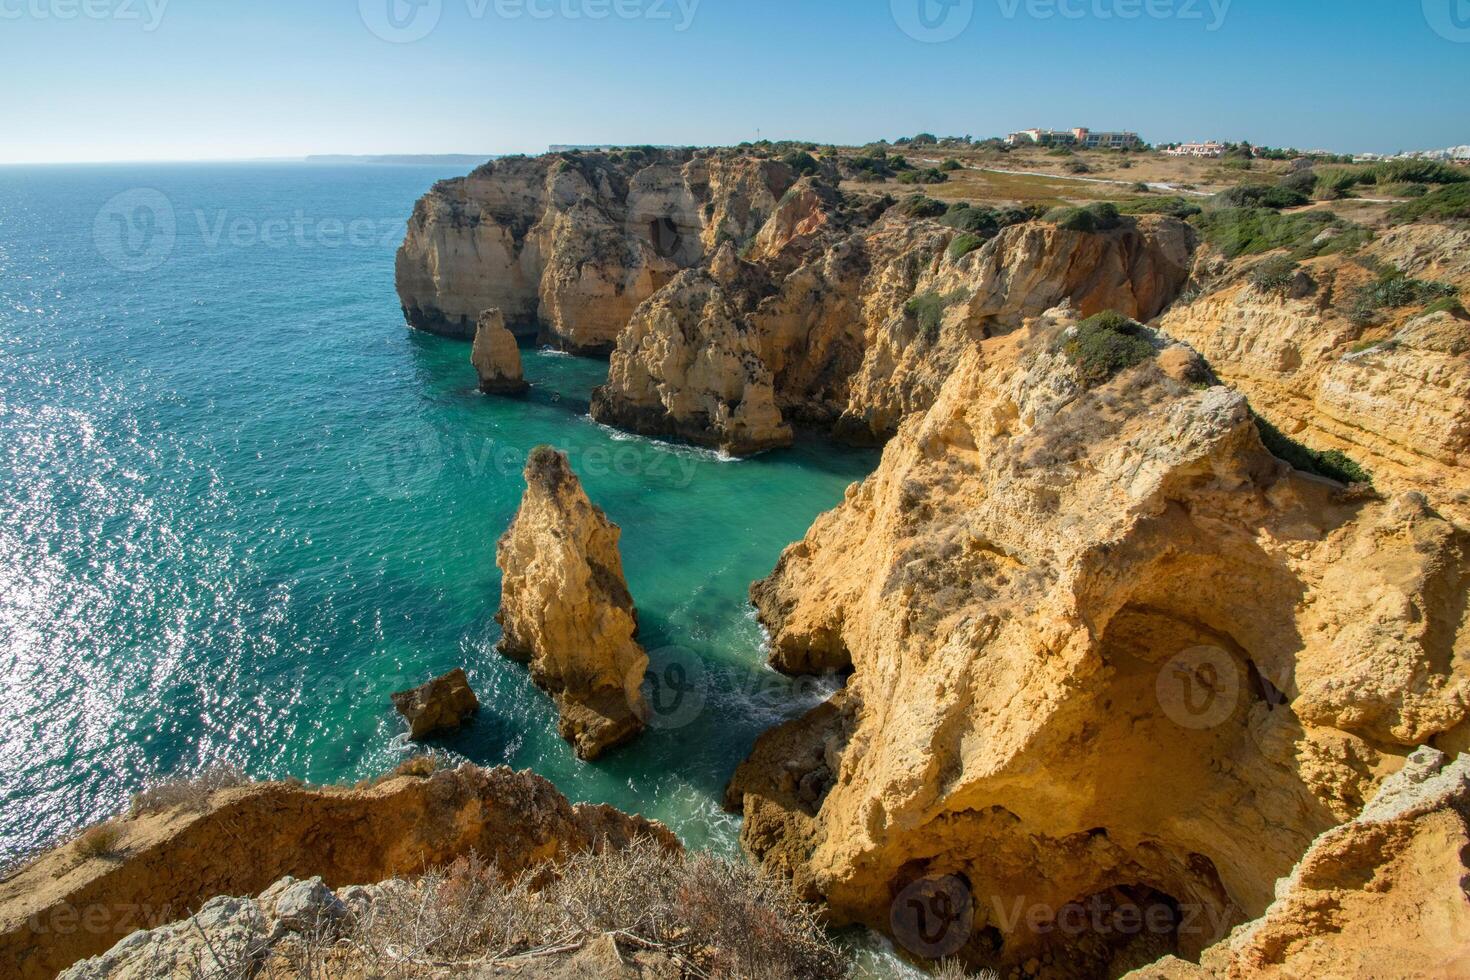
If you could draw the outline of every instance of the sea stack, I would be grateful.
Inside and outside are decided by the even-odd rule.
[[[564,454],[546,446],[532,451],[525,472],[527,487],[519,512],[498,545],[497,562],[503,574],[502,600],[497,619],[504,631],[500,653],[529,665],[535,683],[552,695],[560,713],[559,734],[573,745],[579,758],[590,761],[635,737],[644,728],[647,709],[640,690],[649,660],[636,638],[636,610],[625,580],[619,550],[620,529],[587,496]]]
[[[529,388],[523,377],[522,364],[515,337],[507,327],[503,313],[499,308],[483,311],[478,320],[471,356],[472,363],[478,373],[480,390],[488,394],[505,395],[521,395]]]

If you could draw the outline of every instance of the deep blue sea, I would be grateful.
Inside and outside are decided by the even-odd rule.
[[[618,434],[587,419],[588,397],[607,365],[545,352],[525,352],[533,393],[521,402],[478,394],[467,345],[407,330],[394,293],[393,258],[415,199],[446,173],[429,167],[283,164],[0,167],[0,861],[118,811],[142,785],[226,761],[257,777],[297,777],[317,784],[353,781],[389,770],[409,753],[389,693],[463,665],[485,708],[470,728],[436,746],[457,759],[535,769],[576,800],[603,801],[667,821],[691,846],[730,850],[737,827],[717,806],[725,780],[762,730],[815,704],[829,688],[783,680],[763,667],[763,637],[747,606],[746,588],[877,460],[874,454],[809,445],[740,462]],[[581,764],[555,735],[554,709],[521,667],[494,653],[499,583],[493,548],[519,503],[526,452],[546,442],[567,450],[591,497],[622,526],[624,561],[653,663],[655,726],[632,746],[598,764]]]

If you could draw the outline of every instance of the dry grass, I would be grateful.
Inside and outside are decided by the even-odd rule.
[[[227,764],[218,764],[203,770],[194,776],[161,782],[137,794],[132,798],[129,815],[133,817],[158,813],[177,808],[185,808],[201,812],[208,809],[211,797],[219,790],[246,785],[250,781],[239,769]]]
[[[506,881],[496,868],[472,856],[412,881],[391,881],[364,915],[350,915],[340,929],[276,946],[263,961],[256,951],[223,971],[199,972],[198,980],[242,980],[249,976],[277,979],[341,980],[366,976],[409,980],[474,975],[543,976],[598,942],[615,941],[621,957],[647,957],[658,963],[654,975],[736,980],[819,980],[849,976],[850,962],[836,947],[811,908],[793,897],[788,888],[749,866],[702,855],[675,856],[649,840],[621,851],[580,855],[565,864]]]

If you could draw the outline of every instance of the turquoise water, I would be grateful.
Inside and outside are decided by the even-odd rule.
[[[533,393],[522,402],[478,395],[466,345],[406,330],[393,291],[393,254],[416,197],[445,172],[418,167],[224,165],[0,168],[0,859],[117,811],[142,784],[226,760],[257,776],[347,782],[388,770],[407,754],[388,694],[464,665],[485,707],[474,725],[438,746],[458,758],[537,770],[575,799],[606,802],[665,820],[693,846],[730,849],[737,827],[717,806],[724,782],[760,732],[829,693],[816,681],[797,686],[763,669],[762,635],[746,607],[746,587],[877,461],[874,455],[811,445],[740,462],[613,433],[586,418],[588,396],[606,365],[544,352],[525,352]],[[578,762],[554,733],[554,710],[520,667],[494,654],[499,583],[493,548],[519,503],[525,453],[542,442],[567,450],[589,493],[624,528],[623,556],[654,667],[655,726],[637,744],[594,766]]]

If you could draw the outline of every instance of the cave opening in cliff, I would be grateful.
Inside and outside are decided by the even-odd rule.
[[[681,239],[678,227],[672,219],[666,216],[654,219],[649,224],[649,239],[657,254],[662,258],[671,258],[680,250]]]
[[[1033,971],[1047,976],[1117,978],[1166,956],[1181,953],[1181,932],[1190,926],[1188,911],[1172,896],[1143,884],[1116,884],[1071,900],[1027,922],[1037,941],[1028,954],[1045,970]]]

